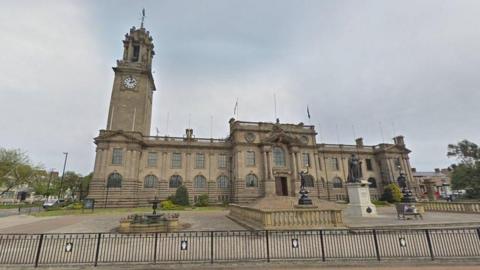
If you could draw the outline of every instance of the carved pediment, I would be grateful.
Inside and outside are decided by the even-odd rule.
[[[386,152],[403,153],[409,153],[412,151],[402,145],[393,144],[381,149],[380,153],[381,152],[383,151]]]
[[[269,144],[280,143],[288,145],[300,145],[304,143],[300,140],[300,139],[285,132],[280,126],[276,125],[274,125],[272,130],[264,139],[263,137],[262,143],[263,143]]]
[[[95,142],[103,142],[107,141],[114,142],[112,141],[123,142],[128,142],[143,143],[141,134],[137,132],[125,132],[121,130],[115,131],[106,130],[102,130],[99,136],[95,138]]]

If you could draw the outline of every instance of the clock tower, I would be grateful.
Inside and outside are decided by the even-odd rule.
[[[142,26],[138,29],[132,27],[123,40],[124,50],[122,59],[117,61],[117,66],[113,68],[115,74],[108,116],[107,126],[107,130],[111,130],[134,131],[139,132],[144,136],[149,136],[151,127],[152,98],[155,87],[151,67],[154,54],[154,49],[153,40],[149,32],[144,28],[142,22]]]

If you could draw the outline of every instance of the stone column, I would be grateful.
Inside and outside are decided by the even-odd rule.
[[[269,146],[263,146],[262,149],[263,154],[264,158],[264,167],[265,175],[264,182],[265,192],[265,196],[273,196],[276,194],[275,189],[275,182],[273,178],[273,173],[271,163],[271,147]]]
[[[267,153],[268,160],[269,174],[269,179],[273,181],[274,180],[273,167],[273,159],[272,152],[270,149]]]
[[[319,162],[319,157],[317,152],[316,151],[313,155],[314,161],[313,163],[315,167],[315,174],[317,195],[318,199],[320,196],[320,186],[321,180]]]
[[[288,188],[289,188],[289,192],[291,196],[295,196],[296,194],[296,190],[299,190],[300,184],[298,174],[299,176],[298,167],[298,155],[297,155],[299,150],[298,147],[291,147],[290,149],[291,153],[292,173],[290,184]]]
[[[269,179],[268,170],[268,166],[267,161],[268,163],[267,157],[267,153],[263,148],[262,150],[263,157],[264,173],[264,180]]]
[[[189,175],[190,169],[190,163],[191,153],[185,153],[185,182],[189,182],[193,179],[190,179],[190,173]]]
[[[167,152],[163,152],[162,154],[161,165],[161,176],[162,180],[167,180],[167,182],[168,182],[166,174],[167,168],[167,160],[168,154]]]

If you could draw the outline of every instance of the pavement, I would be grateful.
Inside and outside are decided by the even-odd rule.
[[[441,212],[427,212],[423,214],[423,219],[416,219],[412,217],[406,220],[400,219],[397,218],[396,209],[392,206],[387,206],[383,207],[377,207],[377,217],[349,217],[344,215],[344,223],[350,228],[362,229],[373,228],[379,229],[382,228],[388,228],[392,229],[397,228],[403,228],[407,227],[411,228],[420,227],[424,228],[443,227],[480,227],[480,214],[455,213]]]
[[[53,270],[63,269],[76,270],[92,269],[105,270],[118,270],[129,269],[140,270],[163,269],[167,270],[176,269],[216,270],[225,269],[231,269],[238,270],[249,269],[254,270],[258,269],[265,270],[272,270],[276,269],[283,270],[290,270],[303,269],[312,270],[316,269],[323,270],[329,269],[336,270],[365,270],[369,269],[378,270],[414,270],[418,269],[425,270],[476,270],[480,269],[480,261],[476,260],[469,261],[444,260],[431,262],[419,261],[385,261],[381,262],[363,261],[345,263],[341,261],[328,262],[306,261],[286,261],[247,263],[238,263],[190,264],[186,263],[166,264],[132,264],[100,265],[96,267],[83,265],[83,266],[68,265],[48,266],[39,266],[38,269]],[[33,267],[19,266],[0,266],[0,270],[23,269],[33,269]]]
[[[27,215],[13,215],[5,216],[0,218],[0,233],[82,233],[115,232],[121,218],[134,213],[134,212],[129,213],[94,214],[82,215],[71,215],[48,217],[38,217]],[[187,224],[185,230],[194,231],[217,231],[240,230],[246,229],[226,217],[228,211],[224,210],[213,210],[211,211],[180,211],[180,219],[182,223]],[[0,210],[2,212],[7,210]]]
[[[121,218],[133,213],[115,213],[103,214],[97,213],[81,215],[70,215],[50,217],[36,217],[24,214],[18,215],[15,209],[0,209],[0,233],[83,233],[114,232]],[[350,228],[362,229],[363,228],[374,228],[378,229],[382,228],[449,227],[480,227],[480,214],[443,213],[439,212],[426,212],[423,219],[398,220],[394,207],[377,207],[378,217],[360,218],[344,217],[345,225]],[[179,211],[180,215],[180,221],[188,226],[183,230],[194,231],[216,231],[245,230],[245,228],[226,217],[228,210],[210,210],[208,211]]]

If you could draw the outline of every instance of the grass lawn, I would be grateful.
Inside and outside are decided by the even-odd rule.
[[[152,213],[152,207],[140,207],[138,208],[96,208],[93,212],[89,209],[81,210],[83,209],[57,209],[49,211],[36,212],[31,214],[32,216],[41,217],[59,216],[70,215],[112,215],[124,213]],[[183,209],[169,210],[164,212],[190,211],[205,211],[226,210],[226,208],[221,206],[210,206],[206,207],[187,207]],[[163,210],[157,208],[157,212],[162,212]]]
[[[24,208],[37,207],[41,207],[41,204],[6,204],[4,205],[0,205],[0,209],[18,209],[19,207]]]

